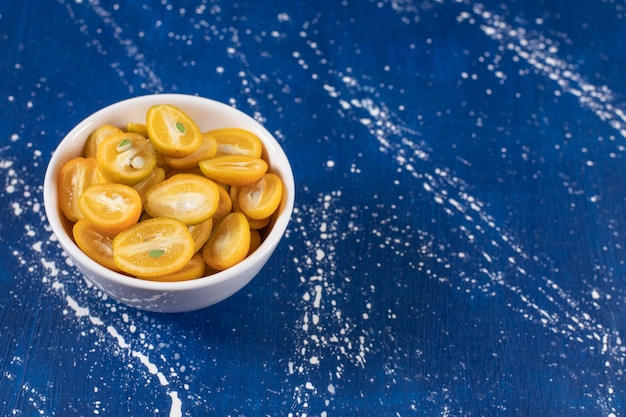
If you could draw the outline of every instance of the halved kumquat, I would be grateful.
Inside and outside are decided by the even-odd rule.
[[[79,219],[74,225],[72,229],[72,234],[77,245],[86,255],[103,266],[114,271],[120,271],[113,259],[112,237],[101,233],[94,228],[91,223],[84,219]]]
[[[203,249],[202,255],[205,262],[212,268],[218,271],[226,269],[242,261],[247,256],[250,246],[250,229],[244,213],[232,212],[222,219],[214,228],[209,239]]]
[[[251,219],[258,220],[269,218],[276,210],[280,204],[283,193],[283,185],[279,176],[273,173],[265,173],[261,179],[252,184],[242,186],[239,191],[238,198],[239,206],[243,213]]]
[[[250,131],[240,128],[222,128],[209,131],[208,134],[215,138],[217,145],[217,155],[232,155],[236,154],[249,156],[259,158],[262,156],[263,145],[259,137]]]
[[[214,215],[218,207],[219,201],[219,186],[214,182],[204,176],[192,174],[177,174],[157,184],[147,191],[145,209],[152,217],[168,217],[177,219],[188,225],[194,225],[205,221]]]
[[[202,144],[202,134],[194,121],[182,110],[172,105],[166,104],[149,107],[146,117],[146,126],[149,137],[157,151],[165,156],[172,157],[185,157],[190,155],[196,151]]]
[[[198,168],[198,165],[201,161],[212,158],[216,154],[217,146],[215,139],[209,135],[202,135],[202,143],[198,149],[190,155],[183,157],[172,157],[164,156],[163,158],[165,163],[170,167],[181,170],[187,169]]]
[[[146,277],[137,277],[146,280],[164,282],[171,282],[193,280],[202,277],[204,274],[206,265],[200,253],[193,255],[189,262],[179,270],[169,274]]]
[[[142,211],[141,197],[137,191],[129,186],[115,183],[106,183],[102,184],[96,184],[88,187],[80,197],[78,202],[80,211],[83,215],[84,219],[91,223],[92,227],[101,233],[106,235],[113,236],[136,223],[140,218]]]
[[[63,165],[57,176],[57,195],[60,208],[65,217],[73,223],[83,217],[78,205],[78,201],[84,190],[93,184],[97,184],[106,182],[97,167],[97,163],[95,158],[88,158],[78,157],[72,159]]]
[[[157,161],[157,155],[155,150],[150,141],[140,134],[121,132],[123,133],[107,136],[100,144],[97,155],[98,168],[109,182],[114,182],[129,185],[135,185],[148,177],[152,170],[156,167]]]
[[[263,159],[244,155],[223,155],[199,162],[199,166],[202,172],[205,176],[218,182],[229,185],[245,185],[253,183],[261,178],[265,174],[268,169],[268,164]]]
[[[152,277],[169,274],[181,270],[191,259],[194,254],[194,243],[193,238],[186,225],[176,219],[164,218],[152,218],[138,223],[119,233],[113,240],[113,254],[115,263],[119,269],[131,275],[141,277]]]

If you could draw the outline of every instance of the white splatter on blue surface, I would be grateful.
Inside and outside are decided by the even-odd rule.
[[[615,1],[537,1],[347,1],[315,4],[204,1],[125,4],[61,0],[21,7],[0,6],[1,110],[5,121],[0,128],[1,213],[0,240],[5,248],[0,275],[0,390],[1,415],[260,415],[303,416],[388,415],[509,415],[618,416],[625,412],[624,246],[625,190],[622,165],[625,148],[624,53],[624,6]],[[296,210],[284,240],[260,276],[233,298],[199,312],[171,315],[141,312],[116,303],[85,282],[63,253],[47,225],[42,200],[42,182],[49,155],[66,132],[86,115],[113,102],[133,95],[178,91],[222,100],[252,115],[276,135],[294,164],[297,185]]]

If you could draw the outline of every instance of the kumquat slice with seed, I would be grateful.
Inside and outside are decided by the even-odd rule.
[[[202,277],[204,274],[206,265],[200,253],[193,255],[190,261],[181,269],[175,272],[168,274],[149,277],[137,277],[146,280],[164,282],[171,282],[193,280]]]
[[[157,161],[157,154],[150,141],[142,135],[137,133],[128,133],[124,132],[122,133],[109,136],[102,141],[99,147],[97,156],[98,168],[102,173],[105,178],[111,182],[121,183],[127,185],[135,185],[148,177],[152,170],[156,167]]]
[[[88,137],[85,143],[83,150],[83,157],[97,157],[97,150],[101,142],[107,137],[114,134],[124,133],[121,129],[114,125],[109,124],[105,124],[95,129]]]
[[[216,129],[206,133],[215,138],[217,145],[217,155],[230,155],[237,154],[260,158],[262,154],[263,146],[261,141],[257,135],[245,129],[237,128],[224,128],[220,129]]]
[[[89,158],[77,157],[64,164],[57,176],[57,195],[60,208],[65,217],[73,223],[83,217],[78,205],[78,201],[85,189],[94,184],[106,182],[97,167],[97,162],[95,158]]]
[[[257,181],[268,171],[268,163],[262,159],[245,155],[222,155],[200,162],[199,166],[202,172],[205,176],[218,182],[229,185],[245,185],[253,183]]]
[[[203,248],[202,255],[205,262],[212,268],[218,271],[226,269],[240,262],[245,259],[249,251],[251,239],[249,226],[245,214],[237,212],[232,212],[225,217],[215,226],[209,239]]]
[[[163,158],[165,163],[169,166],[175,169],[186,169],[197,168],[200,161],[209,159],[216,155],[217,149],[217,145],[215,140],[213,137],[204,134],[202,137],[202,143],[198,149],[189,156],[177,158],[165,156]]]
[[[152,218],[136,224],[118,234],[113,241],[113,255],[115,263],[119,269],[130,275],[141,277],[154,277],[173,273],[182,269],[191,259],[194,254],[194,243],[192,235],[185,224],[175,219],[167,218]]]
[[[196,151],[200,146],[202,142],[202,135],[199,129],[193,120],[182,110],[172,105],[166,104],[162,104],[149,107],[146,117],[146,126],[149,137],[157,151],[165,156],[172,157],[185,157],[190,155]]]
[[[201,175],[181,173],[173,176],[159,183],[147,191],[145,209],[147,213],[154,217],[168,217],[177,219],[188,225],[194,225],[205,221],[213,216],[218,208],[219,200],[219,187],[216,183]]]
[[[91,224],[93,228],[106,235],[113,236],[136,223],[140,218],[142,211],[141,197],[137,191],[129,186],[115,183],[105,183],[92,185],[86,189],[79,199],[79,208],[85,219]]]
[[[265,173],[261,179],[252,184],[246,185],[241,187],[238,195],[239,207],[244,214],[251,219],[258,220],[269,218],[277,209],[281,202],[283,191],[283,185],[279,176],[273,173]]]
[[[120,271],[113,259],[112,238],[99,232],[85,219],[79,219],[74,225],[72,229],[72,233],[77,246],[89,257],[101,265],[114,271]]]

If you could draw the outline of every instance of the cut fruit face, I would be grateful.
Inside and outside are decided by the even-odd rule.
[[[203,174],[207,177],[214,180],[219,183],[230,185],[245,185],[253,183],[261,178],[265,174],[268,169],[268,164],[263,159],[244,155],[222,155],[200,162],[199,166]]]
[[[194,245],[193,238],[186,225],[176,219],[162,218],[152,218],[136,224],[118,234],[113,241],[113,254],[115,263],[119,269],[131,275],[142,277],[151,277],[169,274],[180,270],[187,264],[193,255]]]
[[[226,216],[223,220],[218,223],[204,247],[202,253],[204,261],[213,269],[220,271],[230,267],[242,261],[247,255],[249,251],[251,238],[249,225],[244,214],[236,212],[232,212]]]
[[[97,167],[97,162],[95,158],[89,158],[77,157],[67,162],[61,169],[57,177],[57,195],[60,208],[62,212],[70,221],[75,222],[83,217],[78,205],[79,198],[88,187],[92,185],[106,182]]]
[[[203,176],[194,174],[177,174],[159,183],[147,191],[145,209],[147,213],[154,217],[166,217],[178,219],[187,225],[194,225],[206,221],[214,215],[218,207],[220,191],[217,184]]]
[[[101,233],[109,236],[113,236],[136,223],[140,218],[142,211],[142,207],[141,198],[137,191],[130,187],[122,184],[112,183],[105,183],[103,184],[95,184],[86,189],[79,199],[79,208],[84,217],[93,227]]]
[[[206,133],[215,138],[217,145],[217,155],[230,155],[237,154],[260,158],[262,155],[263,146],[261,140],[253,133],[245,129],[237,128],[224,128],[220,129],[216,129]]]
[[[240,208],[247,217],[256,220],[266,219],[274,213],[280,204],[283,192],[283,187],[281,179],[276,174],[270,173],[266,173],[261,179],[254,183],[240,188],[238,198]]]
[[[146,126],[149,137],[157,151],[165,156],[172,157],[185,157],[190,155],[196,151],[200,146],[202,142],[202,135],[199,129],[193,120],[184,112],[180,109],[172,105],[164,104],[150,107],[146,116]]]
[[[142,181],[149,176],[152,170],[156,167],[157,161],[157,155],[150,141],[140,134],[136,133],[126,133],[122,133],[108,136],[100,143],[97,154],[97,165],[102,174],[108,181],[132,186]]]

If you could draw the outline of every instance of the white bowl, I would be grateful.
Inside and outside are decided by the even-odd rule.
[[[238,110],[225,104],[209,99],[196,96],[177,94],[158,94],[133,98],[116,103],[102,109],[83,120],[65,136],[53,154],[48,166],[44,182],[44,205],[49,222],[62,247],[85,277],[112,298],[135,308],[158,312],[183,312],[204,308],[226,299],[241,289],[255,277],[271,256],[285,232],[293,210],[295,190],[293,173],[289,162],[282,148],[273,136],[255,120]],[[280,176],[284,184],[284,197],[270,230],[260,247],[239,264],[218,273],[190,281],[174,282],[156,282],[132,278],[108,269],[94,261],[78,248],[71,236],[71,226],[60,211],[57,199],[57,174],[65,162],[81,154],[86,139],[91,131],[103,124],[111,124],[123,127],[128,122],[145,123],[145,116],[149,106],[168,103],[179,107],[194,119],[202,131],[226,127],[240,127],[254,132],[264,143],[264,156],[270,165],[270,170]]]

